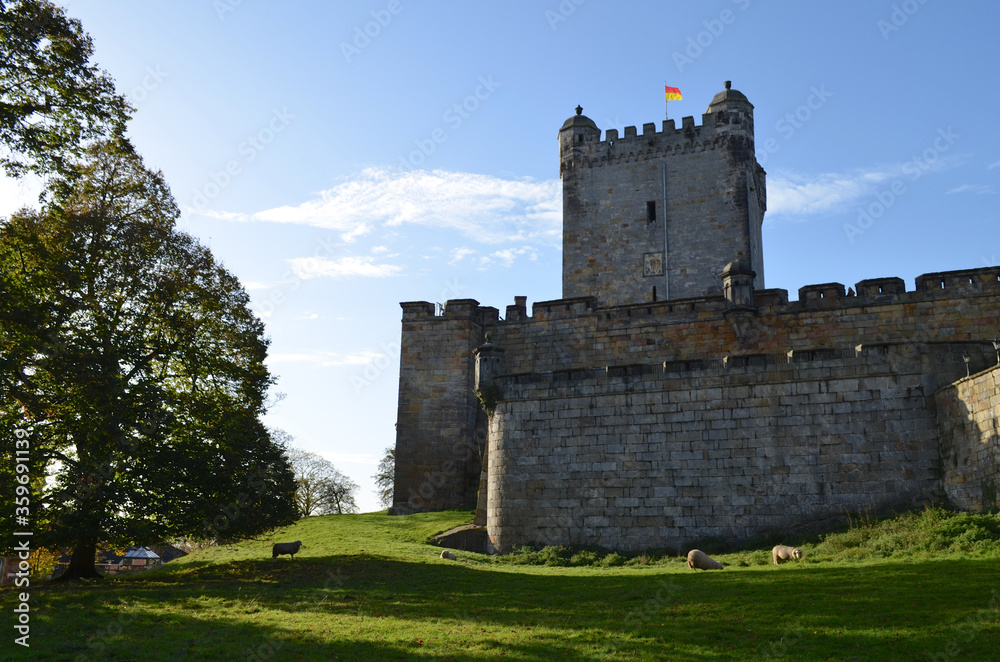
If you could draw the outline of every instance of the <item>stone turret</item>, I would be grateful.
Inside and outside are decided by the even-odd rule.
[[[750,148],[754,146],[753,106],[743,93],[731,88],[731,81],[725,81],[725,89],[714,96],[707,109],[705,114],[716,114],[716,125],[719,133],[725,133],[727,129],[748,139]]]
[[[723,294],[727,303],[727,309],[754,309],[753,281],[756,275],[750,264],[744,261],[737,261],[727,264],[720,276],[723,284]]]
[[[481,391],[493,385],[494,379],[502,373],[502,358],[504,349],[492,343],[490,334],[486,334],[485,343],[474,350],[475,362],[475,390]]]
[[[579,164],[580,157],[585,153],[585,149],[589,144],[600,140],[601,132],[594,121],[582,114],[583,108],[578,105],[576,109],[576,115],[566,120],[559,132],[560,152],[560,177],[565,170],[570,169]]]

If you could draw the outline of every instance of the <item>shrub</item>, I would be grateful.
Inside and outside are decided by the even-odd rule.
[[[590,566],[595,565],[600,561],[601,556],[598,552],[590,550],[581,550],[571,556],[569,563],[573,566]]]
[[[572,553],[569,548],[562,546],[546,546],[538,553],[543,565],[557,567],[570,565],[570,558]]]
[[[627,558],[621,555],[616,552],[612,552],[599,561],[602,567],[617,567],[625,565]]]

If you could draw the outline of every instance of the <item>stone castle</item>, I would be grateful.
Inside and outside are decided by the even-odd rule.
[[[785,289],[765,289],[761,227],[766,205],[766,174],[754,157],[753,105],[727,82],[696,125],[692,117],[634,128],[602,131],[578,109],[559,131],[560,173],[563,185],[563,299],[534,303],[529,316],[525,297],[517,296],[504,313],[470,299],[449,300],[440,312],[429,302],[404,302],[393,514],[477,505],[477,521],[486,525],[492,550],[504,553],[522,544],[596,545],[622,551],[680,547],[708,538],[741,541],[765,534],[819,528],[855,511],[905,509],[940,500],[965,509],[995,508],[1000,477],[1000,368],[993,338],[1000,336],[1000,267],[921,275],[910,292],[900,278],[876,278],[857,282],[849,293],[840,282],[805,286],[791,302]]]

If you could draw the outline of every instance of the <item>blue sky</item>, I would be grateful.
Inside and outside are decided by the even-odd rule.
[[[785,288],[793,299],[803,285],[897,275],[912,284],[921,273],[996,265],[1000,260],[997,202],[1000,189],[1000,136],[996,128],[999,3],[871,0],[819,3],[718,0],[697,2],[511,1],[496,3],[413,0],[265,3],[258,0],[215,0],[127,3],[71,1],[65,7],[94,38],[97,59],[137,108],[129,134],[151,167],[162,169],[184,211],[180,227],[200,238],[245,284],[272,340],[271,367],[285,396],[266,420],[294,436],[296,445],[324,455],[362,486],[358,499],[364,511],[377,508],[370,477],[384,448],[394,445],[401,301],[473,298],[502,310],[519,294],[537,302],[561,297],[561,192],[556,132],[578,103],[603,130],[663,120],[663,83],[681,88],[684,100],[670,102],[670,117],[700,116],[727,79],[754,103],[757,154],[768,173],[768,206],[763,234],[767,286]],[[2,181],[0,215],[31,199],[31,185]]]

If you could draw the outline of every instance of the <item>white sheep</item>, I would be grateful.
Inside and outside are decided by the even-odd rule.
[[[724,565],[713,559],[700,550],[694,549],[688,553],[687,559],[689,568],[693,569],[712,570],[722,570]]]
[[[794,559],[798,560],[804,557],[804,553],[800,549],[783,545],[776,545],[772,550],[773,565],[777,565],[785,561]]]
[[[440,558],[449,560],[453,561],[458,560],[456,556],[453,552],[446,550],[441,552]]]

